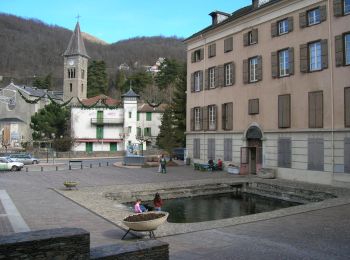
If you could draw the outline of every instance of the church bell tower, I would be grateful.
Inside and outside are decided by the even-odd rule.
[[[63,100],[66,101],[72,98],[78,98],[81,100],[87,98],[87,77],[88,59],[90,58],[87,54],[84,43],[81,33],[80,29],[79,22],[76,23],[75,29],[72,35],[67,48],[63,55],[64,57],[64,73]],[[71,101],[76,102],[76,99]]]

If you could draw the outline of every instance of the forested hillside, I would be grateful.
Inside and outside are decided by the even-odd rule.
[[[15,16],[0,13],[0,76],[3,76],[3,80],[0,84],[0,87],[5,85],[13,78],[17,84],[31,84],[35,76],[40,77],[51,75],[53,85],[56,90],[62,88],[63,69],[63,59],[62,54],[67,47],[72,31],[66,29],[58,26],[48,25],[38,20],[29,19],[25,19]],[[92,60],[104,60],[106,64],[108,74],[110,78],[114,78],[118,66],[122,63],[126,63],[130,66],[153,65],[156,60],[160,57],[173,58],[181,61],[185,61],[185,47],[181,39],[175,37],[169,38],[159,36],[157,37],[142,37],[125,40],[109,45],[98,43],[89,36],[90,40],[85,39],[85,45],[88,53]],[[81,28],[84,32],[84,24],[81,22]]]

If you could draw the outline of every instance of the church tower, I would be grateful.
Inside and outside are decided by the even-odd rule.
[[[72,97],[76,97],[81,100],[87,98],[87,77],[88,59],[90,58],[87,54],[84,43],[81,33],[80,29],[79,22],[77,22],[75,29],[71,37],[70,41],[66,50],[63,55],[64,57],[64,77],[63,96],[63,100],[66,101]],[[77,100],[73,100],[74,103]]]

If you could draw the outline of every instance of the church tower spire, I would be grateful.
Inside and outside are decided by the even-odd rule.
[[[73,97],[79,98],[81,100],[86,99],[87,95],[87,73],[88,61],[89,57],[86,51],[83,39],[81,34],[79,22],[76,23],[75,29],[72,35],[67,48],[63,55],[64,57],[64,82],[63,91],[64,101],[68,100]]]

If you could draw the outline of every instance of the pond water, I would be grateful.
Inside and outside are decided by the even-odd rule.
[[[271,211],[301,204],[281,200],[268,198],[264,197],[245,193],[242,194],[228,193],[218,194],[180,198],[165,200],[162,209],[164,211],[169,212],[168,222],[175,223],[188,223],[208,221],[247,215]],[[149,201],[143,203],[150,205],[154,204]]]

